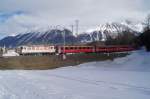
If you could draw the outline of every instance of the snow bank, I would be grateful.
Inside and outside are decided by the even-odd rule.
[[[118,58],[112,61],[111,60],[102,62],[95,62],[87,63],[79,65],[79,67],[84,68],[99,68],[101,70],[122,70],[126,71],[124,70],[131,71],[129,70],[136,71],[150,71],[150,53],[148,52],[143,51],[145,50],[142,50],[134,52],[132,54],[127,56],[128,57]]]
[[[149,62],[150,57],[150,53],[147,53],[143,51],[138,51],[126,57],[116,59],[113,61],[95,62],[83,64],[76,66],[65,67],[52,70],[30,71],[22,71],[17,70],[13,71],[0,71],[0,81],[1,79],[0,88],[0,99],[149,99],[150,97],[150,76],[149,78],[150,72],[150,60]]]

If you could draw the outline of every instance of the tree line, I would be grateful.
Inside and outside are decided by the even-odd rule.
[[[141,34],[136,38],[135,43],[137,46],[138,47],[146,46],[145,47],[147,51],[150,51],[150,14],[149,14],[146,19],[144,23],[145,26],[142,34]]]
[[[150,13],[145,20],[143,24],[144,24],[144,28],[142,32],[143,33],[138,33],[138,34],[133,32],[133,31],[128,30],[124,31],[121,32],[123,33],[118,33],[118,36],[115,38],[110,37],[108,36],[106,41],[105,44],[108,45],[131,45],[137,48],[141,48],[143,46],[145,47],[147,51],[150,51]]]

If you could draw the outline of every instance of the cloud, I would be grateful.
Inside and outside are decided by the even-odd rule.
[[[6,35],[13,34],[22,33],[26,31],[38,28],[45,27],[52,25],[59,25],[57,24],[65,25],[69,26],[67,25],[73,24],[76,19],[80,20],[80,26],[85,26],[96,25],[107,22],[114,21],[118,21],[123,20],[127,18],[132,19],[143,20],[149,11],[150,7],[149,8],[150,1],[148,0],[37,0],[1,0],[0,3],[0,33],[2,33]]]
[[[18,11],[10,13],[2,13],[1,11],[0,16],[0,22],[2,23],[6,21],[8,19],[14,16],[15,15],[19,15],[23,13],[24,12]]]

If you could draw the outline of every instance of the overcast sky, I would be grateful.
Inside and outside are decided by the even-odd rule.
[[[45,27],[47,27],[53,25],[63,25],[68,26],[74,24],[74,22],[77,18],[80,22],[80,26],[92,26],[109,22],[117,21],[118,22],[126,19],[143,20],[144,20],[145,16],[150,12],[150,0],[0,0],[0,38],[5,36],[8,35],[14,35],[18,33],[23,33],[23,32],[35,29],[39,29]]]

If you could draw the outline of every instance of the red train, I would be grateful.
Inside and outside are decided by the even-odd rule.
[[[105,53],[120,52],[131,51],[135,50],[135,48],[131,46],[57,46],[56,48],[56,52],[60,54],[62,54],[66,53],[64,54],[69,53],[101,53],[101,52]]]

